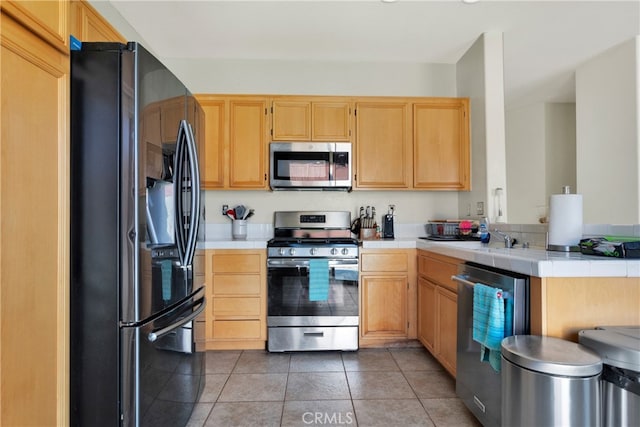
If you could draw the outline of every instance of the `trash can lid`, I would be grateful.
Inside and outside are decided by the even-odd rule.
[[[592,330],[583,330],[579,332],[579,343],[593,350],[601,356],[605,364],[625,369],[636,371],[640,371],[640,326],[600,326],[596,329]]]
[[[554,375],[574,377],[587,377],[597,375],[602,371],[602,359],[593,351],[579,344],[554,337],[525,335],[518,335],[505,338],[501,344],[501,355],[510,362],[524,368],[542,373]]]

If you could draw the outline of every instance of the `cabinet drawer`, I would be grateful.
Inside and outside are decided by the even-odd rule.
[[[214,276],[213,283],[213,295],[260,295],[261,291],[261,276],[258,274],[218,274]]]
[[[421,256],[419,258],[419,274],[427,277],[437,283],[457,293],[457,285],[452,281],[451,276],[457,274],[457,267],[456,265]]]
[[[257,297],[254,298],[250,297],[217,297],[213,299],[213,310],[214,316],[259,316],[261,312],[261,298]]]
[[[213,321],[213,335],[214,339],[261,339],[261,322],[258,320],[235,320],[229,321],[223,320],[225,321]]]
[[[212,267],[214,273],[259,273],[262,266],[260,254],[214,254],[212,257]]]
[[[361,258],[361,271],[366,272],[408,272],[408,263],[407,254],[403,253],[364,253]]]

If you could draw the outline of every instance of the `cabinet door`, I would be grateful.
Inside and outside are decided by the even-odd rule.
[[[57,0],[43,1],[21,0],[22,1],[10,0],[1,0],[0,7],[2,10],[2,14],[6,13],[13,17],[16,22],[33,32],[38,38],[45,41],[62,53],[68,54],[69,41],[68,32],[68,1]]]
[[[0,336],[2,391],[0,398],[0,424],[8,426],[38,425],[43,426],[68,425],[68,375],[65,360],[68,354],[68,308],[69,280],[68,276],[69,220],[69,138],[68,127],[69,77],[69,58],[13,19],[4,9],[12,4],[2,1],[0,19],[2,74],[0,93],[1,108],[0,145],[2,158],[0,172],[0,236],[1,277],[0,288],[0,318],[3,328]],[[19,2],[33,12],[56,13],[67,4],[53,2]]]
[[[436,317],[436,286],[421,276],[418,280],[418,338],[433,354],[435,351]]]
[[[468,110],[468,99],[434,99],[433,102],[414,104],[413,111],[414,141],[413,184],[415,188],[421,188],[435,190],[470,190],[470,184]]]
[[[311,102],[303,101],[279,101],[277,100],[273,102],[273,133],[272,137],[274,141],[311,141]]]
[[[381,337],[390,336],[407,337],[407,287],[408,279],[406,275],[391,275],[387,276],[369,275],[362,277],[362,327],[362,336]]]
[[[457,331],[457,295],[450,291],[441,287],[437,287],[436,293],[437,303],[437,330],[436,353],[438,358],[446,369],[455,377],[456,371]]]
[[[350,107],[348,102],[312,102],[312,141],[350,141]]]
[[[204,189],[222,188],[225,184],[224,179],[225,167],[225,120],[227,115],[226,108],[226,102],[222,99],[204,99],[198,98],[199,103],[204,113],[204,123],[200,131],[204,136],[202,141],[200,141],[202,162],[201,163],[202,176],[201,178]]]
[[[355,187],[360,188],[389,188],[406,189],[410,187],[411,165],[412,152],[410,146],[411,142],[410,138],[411,118],[408,112],[409,104],[405,102],[361,102],[356,104],[356,178]]]
[[[105,41],[109,41],[126,43],[126,40],[98,13],[95,10],[92,6],[85,1],[71,1],[70,26],[70,34],[82,41],[90,42]]]
[[[229,110],[230,119],[229,132],[229,174],[228,187],[235,189],[262,189],[266,187],[267,181],[267,149],[268,145],[266,120],[267,116],[267,98],[257,98],[253,99],[230,99]]]

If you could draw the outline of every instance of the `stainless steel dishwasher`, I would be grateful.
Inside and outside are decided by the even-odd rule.
[[[478,283],[502,290],[505,297],[514,308],[511,325],[505,325],[505,329],[510,331],[509,335],[529,334],[529,276],[473,263],[460,264],[458,275],[452,277],[458,284],[456,393],[485,427],[501,425],[501,375],[492,368],[489,363],[481,361],[481,344],[473,340],[473,307],[474,285]]]

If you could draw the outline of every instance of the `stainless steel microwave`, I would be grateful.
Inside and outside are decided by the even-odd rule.
[[[282,143],[272,143],[270,145],[270,185],[273,190],[350,190],[352,186],[352,154],[351,143],[302,142]]]

